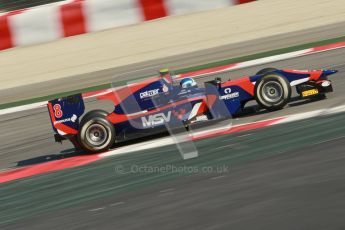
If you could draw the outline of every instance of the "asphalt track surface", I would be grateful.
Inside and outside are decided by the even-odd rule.
[[[320,143],[308,147],[300,145],[300,149],[289,150],[277,156],[269,156],[234,168],[228,176],[211,179],[207,176],[195,176],[179,178],[143,189],[139,188],[118,196],[108,194],[107,199],[103,197],[90,202],[76,203],[74,207],[65,208],[45,214],[39,217],[34,216],[29,219],[20,220],[16,225],[6,225],[1,229],[88,229],[100,228],[105,229],[136,229],[140,227],[150,229],[157,227],[161,229],[174,229],[182,227],[193,229],[228,229],[232,227],[239,229],[304,229],[308,228],[319,229],[341,229],[345,226],[344,215],[344,159],[343,154],[344,146],[344,129],[340,129],[333,139],[326,135],[317,135],[323,131],[315,131],[312,136],[321,138]],[[0,116],[1,141],[0,152],[0,168],[30,164],[61,157],[61,150],[66,154],[71,147],[68,143],[61,145],[55,144],[51,136],[51,130],[48,116],[44,108],[24,112]],[[309,103],[296,101],[283,110],[272,113],[262,112],[235,120],[233,124],[238,124],[323,108],[330,108],[345,103],[344,91],[345,87],[344,75],[345,69],[345,48],[308,56],[273,63],[269,65],[279,68],[308,69],[331,68],[341,71],[332,77],[335,92],[326,100]],[[267,65],[247,68],[233,72],[232,78],[255,73]],[[93,101],[86,104],[88,109],[99,108],[99,103]],[[275,135],[284,137],[284,131],[282,127]],[[105,184],[90,184],[94,186],[105,186],[109,181],[100,180]],[[263,135],[273,130],[262,130],[258,135]],[[222,158],[215,155],[212,159],[222,162]],[[106,205],[113,205],[113,209],[101,209]],[[308,125],[301,123],[300,128],[307,130]],[[101,107],[111,110],[110,103]],[[218,147],[231,148],[224,143]],[[18,190],[26,188],[19,183]],[[6,185],[0,185],[8,192]],[[274,140],[266,145],[274,145]],[[209,154],[219,152],[210,150]],[[242,137],[249,140],[252,136]],[[98,164],[106,164],[105,160]],[[6,209],[15,208],[10,205]],[[340,115],[339,120],[344,120]],[[44,201],[50,203],[49,199]]]
[[[298,31],[286,34],[282,31],[282,35],[270,36],[249,41],[245,41],[240,43],[227,45],[185,54],[181,56],[173,56],[166,54],[166,58],[158,60],[151,60],[116,68],[103,70],[101,71],[73,76],[66,78],[39,83],[21,87],[0,91],[0,104],[24,99],[28,99],[36,97],[49,95],[108,83],[114,78],[121,80],[124,79],[133,79],[138,77],[156,74],[158,69],[163,68],[177,69],[204,64],[221,60],[243,56],[277,49],[329,39],[343,36],[345,33],[345,22],[335,24],[317,27],[311,29]],[[111,50],[108,52],[117,52]]]
[[[20,166],[36,162],[43,161],[47,158],[50,159],[58,158],[61,151],[68,154],[73,146],[69,143],[65,142],[61,145],[54,143],[49,117],[46,108],[42,108],[23,112],[0,116],[0,128],[2,132],[0,134],[1,143],[0,150],[0,169],[16,166]],[[268,65],[257,66],[231,72],[233,79],[246,75],[254,74],[259,70],[266,67],[271,66],[278,68],[307,69],[334,68],[339,70],[338,74],[331,76],[331,78],[334,83],[334,93],[330,94],[327,100],[310,103],[306,103],[302,101],[297,101],[290,104],[290,106],[278,112],[270,113],[263,112],[250,115],[239,119],[233,120],[233,124],[238,124],[272,118],[295,113],[314,110],[322,108],[333,107],[344,103],[345,78],[344,74],[345,70],[345,49],[340,49],[289,60],[276,62]],[[110,102],[91,101],[86,104],[86,109],[89,110],[102,108],[110,112],[113,108]],[[206,78],[197,80],[200,82],[206,80],[210,80]]]
[[[153,150],[109,158],[84,167],[62,171],[6,184],[2,188],[0,217],[1,229],[181,229],[343,229],[345,225],[343,218],[345,201],[344,186],[344,168],[345,124],[344,113],[332,116],[316,118],[257,130],[198,141],[199,157],[186,161],[182,160],[173,145]],[[166,168],[170,165],[179,168],[188,166],[187,170],[152,171],[149,167]],[[139,171],[135,169],[140,168],[145,171]]]

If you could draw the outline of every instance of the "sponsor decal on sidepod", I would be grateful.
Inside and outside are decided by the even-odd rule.
[[[155,89],[151,90],[140,93],[140,99],[151,97],[157,95],[159,93],[159,89]]]
[[[237,92],[231,93],[231,88],[226,88],[225,90],[224,88],[224,93],[225,93],[227,94],[219,97],[221,100],[227,100],[239,97],[239,92]]]

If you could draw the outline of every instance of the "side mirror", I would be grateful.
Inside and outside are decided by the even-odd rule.
[[[221,86],[222,80],[221,78],[215,78],[215,80],[213,80],[205,82],[205,87],[208,83],[209,84],[216,86],[218,90]]]

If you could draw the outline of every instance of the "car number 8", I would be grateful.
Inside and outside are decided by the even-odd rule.
[[[61,109],[61,105],[59,104],[55,104],[53,108],[54,109],[54,113],[56,118],[61,118],[63,115],[63,113]]]

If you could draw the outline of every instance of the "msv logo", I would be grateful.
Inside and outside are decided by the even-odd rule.
[[[165,123],[170,121],[171,117],[171,112],[170,110],[167,114],[163,113],[154,114],[147,117],[142,117],[142,123],[144,128],[158,126],[156,125],[161,125]]]

